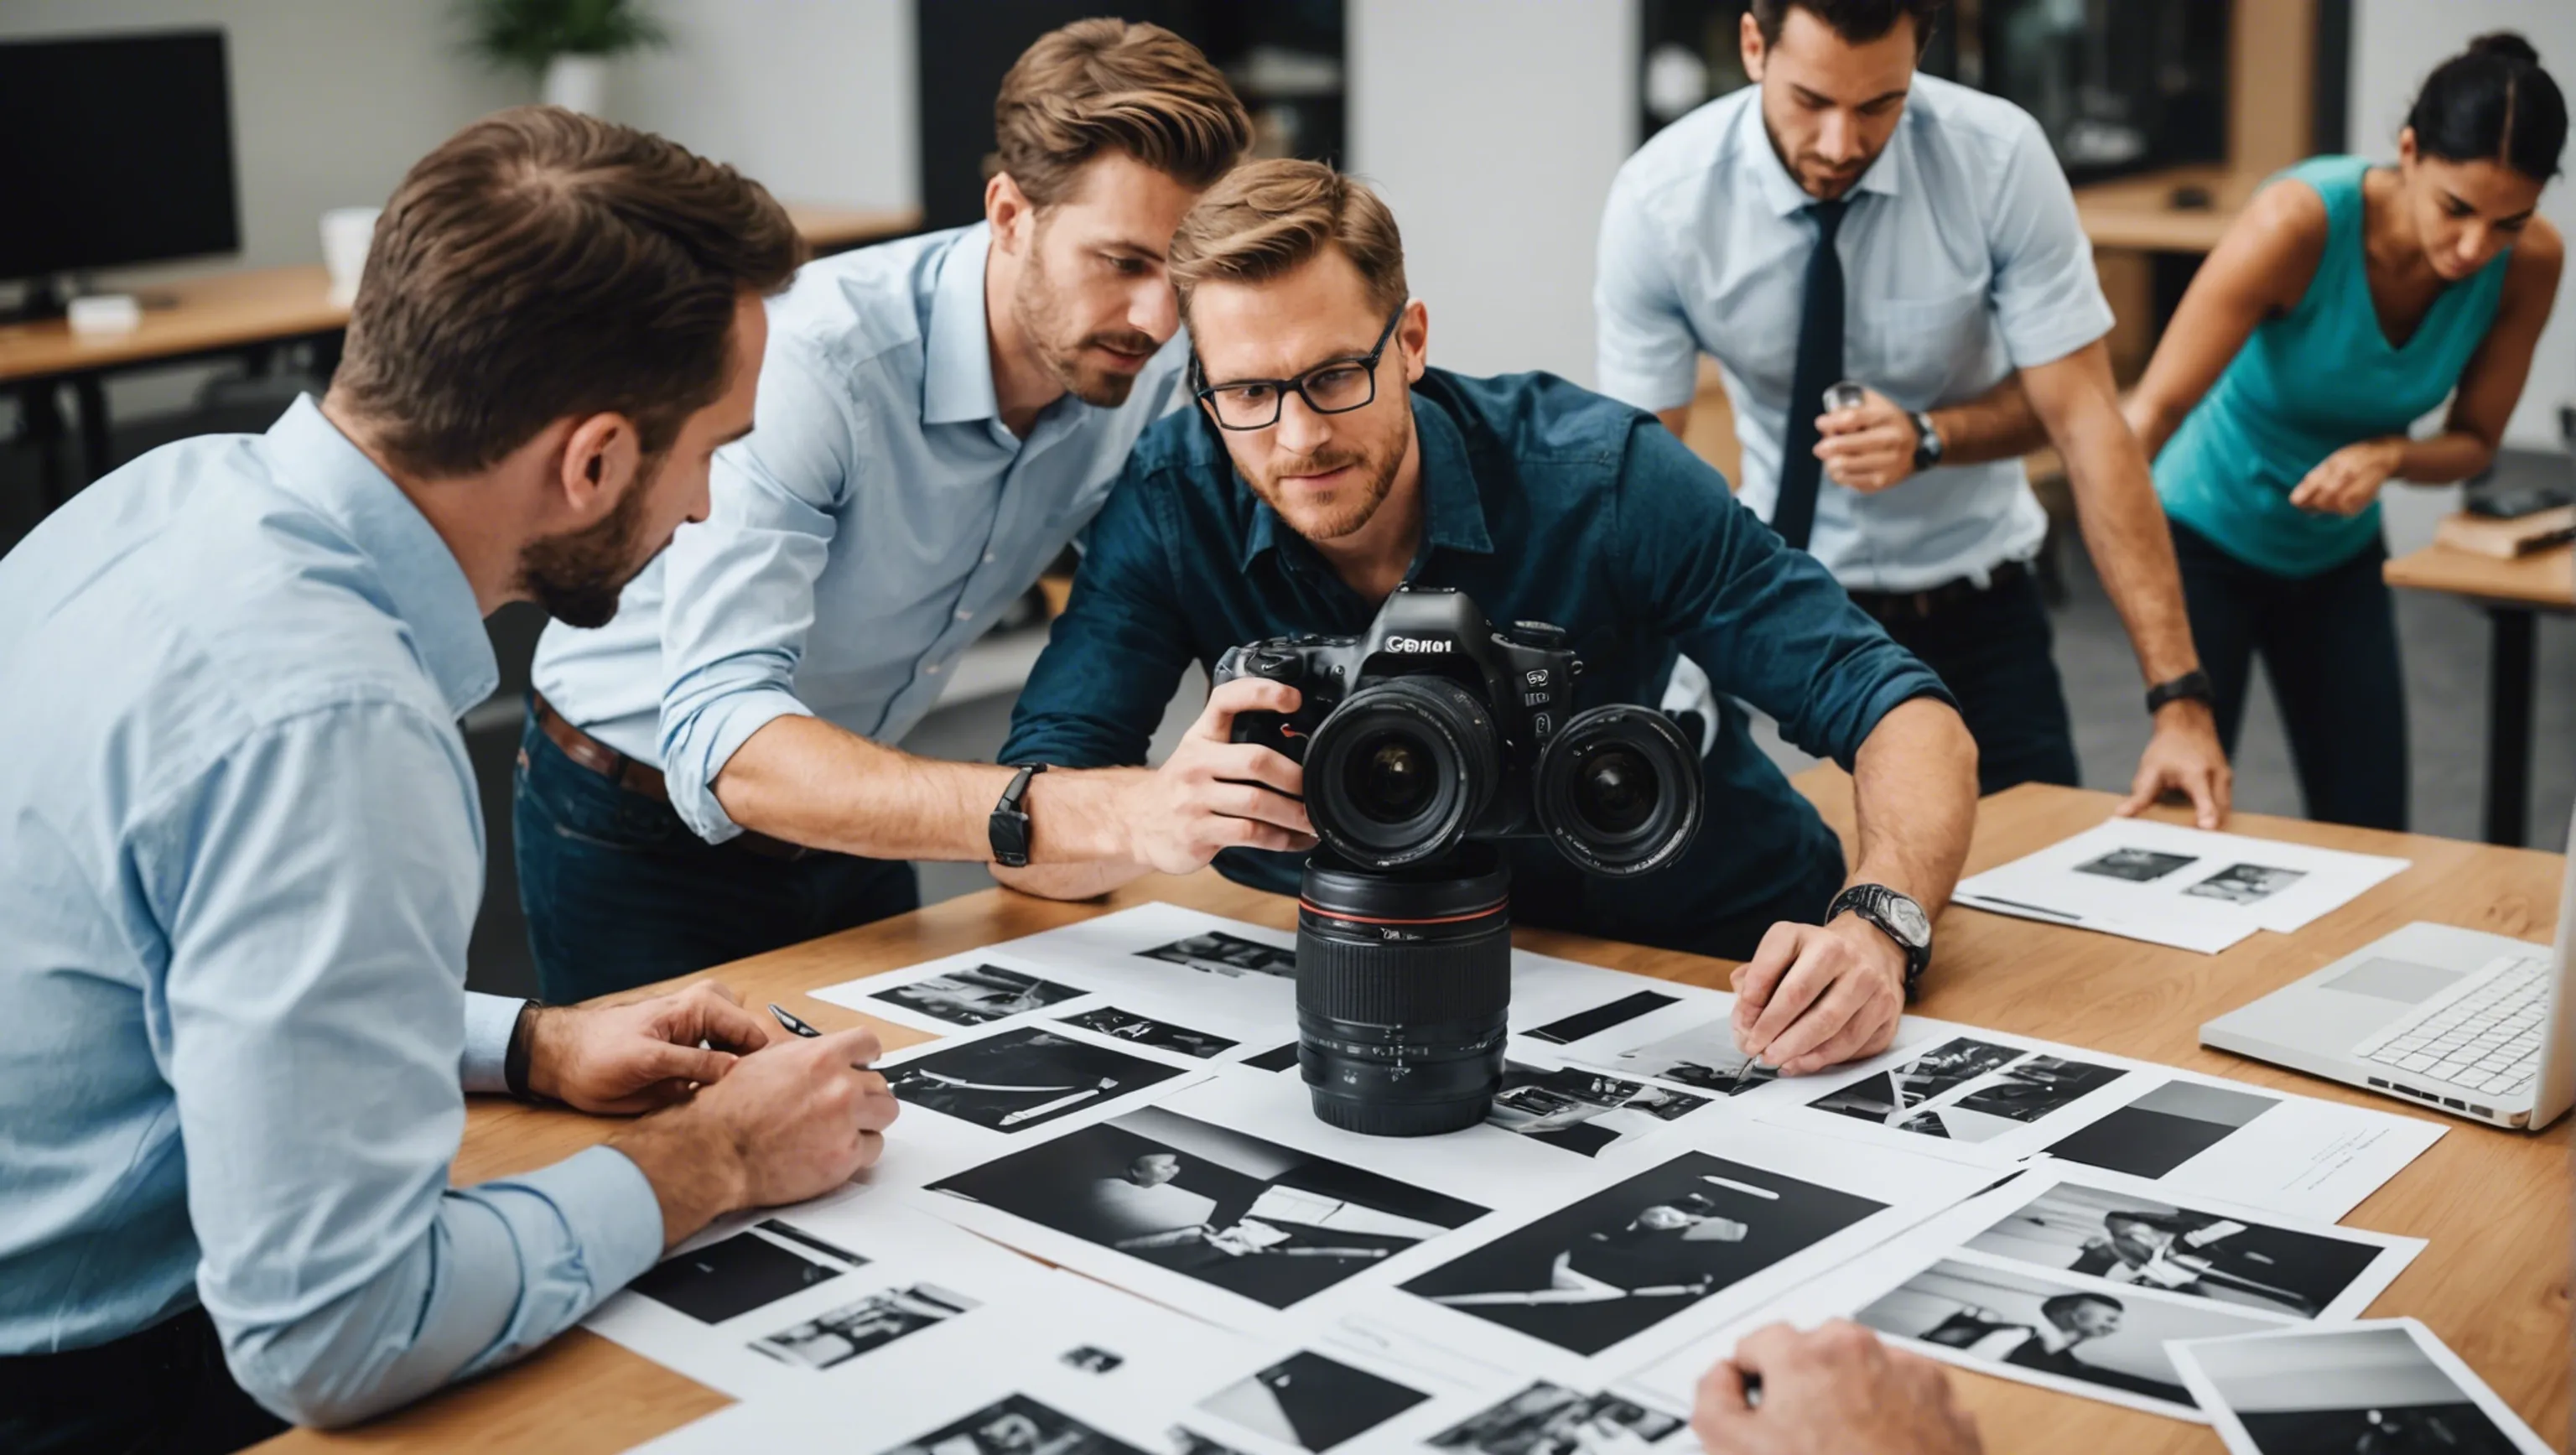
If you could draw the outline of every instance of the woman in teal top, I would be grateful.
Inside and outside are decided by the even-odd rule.
[[[2444,484],[2485,469],[2514,409],[2557,290],[2564,242],[2533,209],[2557,169],[2568,126],[2564,97],[2519,35],[2484,36],[2432,73],[2412,108],[2393,169],[2338,155],[2311,159],[2278,176],[2256,196],[2194,278],[2128,407],[2171,523],[2196,645],[2212,680],[2221,738],[2233,753],[2254,656],[2260,654],[2280,707],[2311,818],[2391,829],[2406,827],[2408,774],[2404,703],[2376,495],[2390,478]],[[2412,440],[2408,427],[2451,398],[2441,432]]]

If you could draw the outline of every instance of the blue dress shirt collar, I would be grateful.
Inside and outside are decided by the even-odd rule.
[[[455,717],[490,697],[498,686],[497,663],[473,589],[456,557],[409,497],[306,396],[299,396],[264,438],[277,486],[338,527],[378,568],[390,609],[409,629],[423,664]]]
[[[979,224],[960,233],[941,265],[924,328],[924,368],[922,419],[928,425],[968,423],[999,418],[986,309],[985,277],[990,241],[989,225]]]
[[[1425,515],[1424,545],[1414,561],[1417,569],[1435,547],[1483,555],[1493,551],[1482,498],[1473,475],[1464,436],[1449,412],[1436,402],[1417,392],[1410,394],[1414,414]],[[1248,572],[1256,558],[1278,546],[1284,538],[1294,537],[1301,549],[1312,549],[1286,525],[1266,502],[1255,496],[1239,564]]]

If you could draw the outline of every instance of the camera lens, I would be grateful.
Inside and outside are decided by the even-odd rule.
[[[1537,809],[1540,822],[1562,854],[1586,871],[1611,877],[1641,874],[1666,866],[1686,851],[1699,829],[1704,811],[1704,788],[1693,747],[1664,713],[1617,703],[1578,714],[1546,745],[1538,767]]]
[[[1485,1119],[1503,1070],[1510,993],[1509,874],[1493,846],[1477,842],[1437,861],[1389,871],[1362,868],[1323,849],[1310,856],[1302,883],[1297,950],[1299,1061],[1316,1117],[1336,1127],[1372,1136],[1420,1136],[1464,1129]]]
[[[1305,759],[1308,810],[1323,843],[1359,868],[1390,869],[1427,860],[1456,846],[1501,783],[1502,747],[1483,701],[1454,682],[1437,676],[1409,675],[1367,684],[1349,696],[1314,732]]]

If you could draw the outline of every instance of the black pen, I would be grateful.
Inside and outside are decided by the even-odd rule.
[[[797,1036],[808,1038],[820,1038],[823,1033],[794,1015],[776,1003],[770,1003],[768,1009],[783,1027]]]

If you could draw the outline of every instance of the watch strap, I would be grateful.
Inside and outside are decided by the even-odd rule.
[[[2214,705],[2215,695],[2213,682],[2206,670],[2196,668],[2177,677],[2151,686],[2145,694],[2146,709],[2151,716],[2173,701],[2191,699]]]
[[[529,1087],[533,1047],[533,1030],[538,1014],[544,1007],[539,1000],[524,1000],[516,1018],[505,1050],[503,1073],[505,1089],[510,1096],[523,1101],[537,1101]]]
[[[1946,448],[1929,411],[1912,411],[1911,418],[1918,432],[1918,439],[1913,458],[1914,468],[1918,470],[1932,468],[1941,462],[1946,452]]]
[[[1928,932],[1929,918],[1917,903],[1915,910],[1926,923],[1926,940],[1921,946],[1911,943],[1893,924],[1887,908],[1888,901],[1897,897],[1897,892],[1875,884],[1859,884],[1846,887],[1830,903],[1824,919],[1825,924],[1847,912],[1856,914],[1886,935],[1905,955],[1904,989],[1909,1003],[1914,999],[1922,976],[1928,966],[1931,950]]]
[[[1045,763],[1021,764],[998,801],[988,821],[988,840],[995,863],[1003,867],[1022,868],[1029,863],[1029,817],[1022,806],[1030,782],[1036,774],[1046,771]]]

